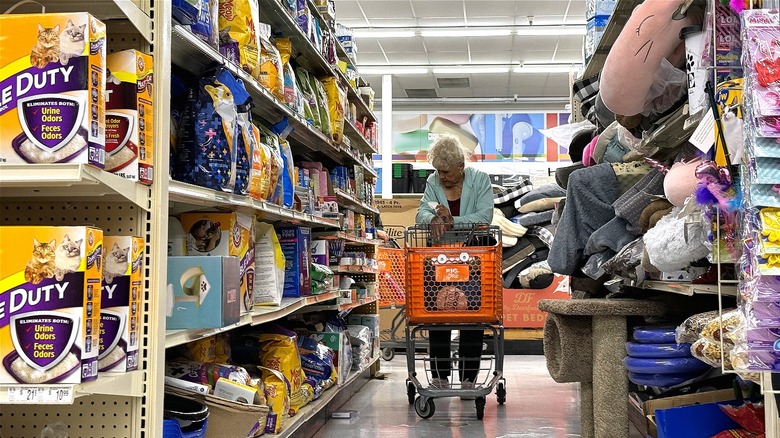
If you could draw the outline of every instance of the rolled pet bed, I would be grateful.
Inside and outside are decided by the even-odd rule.
[[[701,373],[664,374],[654,374],[629,372],[628,377],[630,381],[638,385],[666,388],[679,385],[700,376]]]
[[[636,327],[633,332],[633,338],[637,343],[652,344],[671,344],[676,343],[675,338],[675,327]]]
[[[636,358],[673,358],[692,357],[690,350],[691,344],[648,344],[628,342],[626,344],[626,351],[628,356]]]
[[[554,380],[559,383],[578,382],[592,382],[592,318],[588,316],[573,316],[548,313],[545,323],[544,332],[544,352],[549,373]]]
[[[630,372],[648,374],[668,374],[691,373],[701,373],[712,367],[707,364],[693,357],[687,358],[673,358],[655,359],[627,357],[623,361],[625,368]]]

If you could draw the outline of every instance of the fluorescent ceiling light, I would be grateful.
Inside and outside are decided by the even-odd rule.
[[[512,30],[508,28],[500,29],[463,28],[453,28],[449,29],[420,29],[420,35],[424,37],[480,37],[503,36],[508,36],[512,34]]]
[[[534,65],[530,65],[518,66],[513,69],[513,73],[568,73],[576,70],[580,67],[575,65],[551,64],[538,64]]]
[[[475,65],[473,66],[466,65],[462,66],[440,67],[433,67],[431,71],[435,74],[488,74],[509,73],[510,67],[506,66],[485,66]]]
[[[358,65],[357,67],[360,74],[376,74],[381,75],[385,74],[404,75],[413,75],[428,74],[428,68],[416,66],[381,66],[374,65],[370,66],[362,66]]]
[[[586,26],[584,25],[536,25],[519,27],[515,29],[515,34],[522,36],[548,36],[571,35],[586,35]]]
[[[402,29],[395,30],[391,29],[353,29],[353,36],[357,38],[365,37],[370,38],[407,38],[416,36],[416,32],[414,30]]]

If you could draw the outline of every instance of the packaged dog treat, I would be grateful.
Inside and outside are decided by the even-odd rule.
[[[86,163],[103,168],[105,159],[104,146],[106,31],[103,23],[87,13],[0,15],[0,38],[3,42],[3,49],[0,53],[0,163]]]
[[[100,319],[100,343],[98,359],[99,371],[123,372],[137,369],[139,344],[140,340],[141,304],[143,289],[143,259],[145,243],[143,238],[126,236],[104,236],[104,256]]]
[[[267,89],[283,103],[285,100],[282,59],[279,52],[270,39],[271,33],[271,27],[267,24],[261,23],[259,27],[260,57],[260,66],[257,78],[262,86]]]
[[[219,4],[219,47],[221,54],[239,66],[245,71],[257,78],[259,70],[259,56],[260,48],[259,35],[256,31],[259,21],[259,6],[257,0],[221,0]]]
[[[255,218],[241,213],[226,213],[205,212],[201,213],[185,213],[181,215],[181,223],[187,235],[187,256],[235,256],[239,258],[240,270],[241,312],[246,312],[251,310],[253,306],[253,293],[255,269],[254,265],[255,259],[255,231],[254,224]]]
[[[97,378],[99,346],[103,238],[102,230],[89,227],[1,226],[0,231],[0,346],[0,383],[44,384],[49,383],[77,383]]]
[[[153,80],[153,58],[149,55],[133,50],[127,50],[107,55],[106,112],[105,169],[133,181],[139,181],[145,184],[151,184],[153,179],[153,96],[152,92]]]
[[[347,100],[346,89],[342,87],[336,77],[331,76],[321,79],[327,98],[327,106],[331,123],[331,138],[335,144],[341,144],[343,138],[345,114],[345,104]]]

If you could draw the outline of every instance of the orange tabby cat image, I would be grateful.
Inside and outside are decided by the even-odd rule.
[[[51,28],[46,28],[38,24],[38,38],[36,44],[31,51],[30,58],[31,65],[39,68],[43,68],[50,62],[58,62],[60,54],[60,28],[59,24]]]
[[[48,243],[42,243],[33,237],[34,246],[31,258],[25,268],[25,280],[29,283],[36,284],[45,278],[51,278],[55,273],[55,251],[56,241],[53,240]]]

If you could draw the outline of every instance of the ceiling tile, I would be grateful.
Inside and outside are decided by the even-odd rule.
[[[465,64],[469,62],[468,55],[467,51],[459,51],[455,52],[429,52],[428,57],[431,64]]]
[[[398,85],[399,86],[405,89],[408,88],[437,88],[437,84],[435,78],[429,74],[430,75],[418,76],[397,76],[397,81],[394,81],[394,86]]]
[[[463,0],[438,0],[434,1],[428,0],[411,0],[411,7],[417,17],[461,18],[461,20],[464,16],[464,11]],[[389,3],[402,3],[401,1],[395,2],[386,2]]]
[[[477,88],[488,88],[492,86],[498,87],[502,87],[506,88],[509,83],[511,73],[502,73],[498,74],[475,74],[471,75],[471,86]]]
[[[339,22],[347,20],[352,21],[361,21],[364,26],[365,24],[365,20],[363,14],[358,6],[358,1],[354,0],[338,0],[336,4],[336,15]]]
[[[385,57],[382,53],[360,52],[357,57],[360,64],[370,65],[385,64],[387,63],[387,59]]]
[[[548,15],[564,15],[569,3],[569,0],[518,0],[515,2],[517,5],[517,15],[526,16],[533,15],[531,16],[538,17]],[[584,5],[584,1],[580,0],[574,0],[574,2],[581,1]]]
[[[473,97],[495,98],[498,97],[507,97],[511,96],[508,88],[505,83],[501,86],[494,86],[481,88],[477,87],[472,88]]]
[[[468,50],[467,38],[462,38],[428,37],[424,39],[425,48],[426,48],[428,52],[447,51],[451,52],[454,51],[458,51],[467,52]]]
[[[514,17],[519,9],[522,2],[505,0],[501,0],[497,1],[465,1],[467,17],[470,22],[472,18],[481,17]]]
[[[549,74],[547,80],[545,87],[555,89],[559,91],[561,95],[570,93],[568,91],[570,86],[569,81],[569,76],[566,74]]]
[[[555,49],[558,43],[558,37],[544,36],[538,36],[516,35],[514,38],[514,49],[531,49],[537,51],[545,50],[550,52]]]
[[[516,24],[516,17],[512,16],[485,16],[479,17],[467,16],[468,26],[511,26]]]
[[[571,51],[567,50],[558,50],[555,57],[554,62],[577,63],[582,63],[583,59],[583,54],[582,49],[578,50]]]
[[[440,97],[447,97],[451,98],[462,97],[473,97],[473,93],[471,88],[440,88],[436,90]]]
[[[547,74],[512,74],[510,81],[510,89],[515,90],[512,94],[517,93],[516,90],[528,88],[544,88],[547,81]]]
[[[512,60],[513,52],[509,50],[503,51],[480,51],[474,50],[474,46],[472,46],[471,57],[473,63],[480,64],[509,64]]]
[[[381,52],[382,50],[377,39],[373,38],[360,38],[356,40],[358,48],[358,54],[361,54],[365,52]]]
[[[472,51],[473,52],[482,50],[497,51],[512,50],[513,44],[513,36],[502,36],[500,37],[468,37],[468,42]]]
[[[387,52],[386,54],[391,64],[400,65],[410,65],[408,64],[417,65],[428,64],[429,62],[427,53],[417,52]],[[358,56],[362,56],[361,52]]]
[[[386,18],[390,17],[397,18],[412,18],[414,17],[409,1],[369,1],[361,0],[359,3],[367,17],[369,18],[370,25],[374,26],[373,19],[376,18]],[[338,12],[338,3],[336,6]]]
[[[463,15],[459,17],[418,17],[416,20],[418,26],[425,27],[437,27],[446,26],[457,27],[466,25]]]
[[[513,62],[540,63],[547,63],[551,62],[552,54],[552,50],[534,50],[532,51],[514,52],[513,58]]]
[[[420,37],[414,37],[412,38],[388,38],[380,40],[380,44],[383,50],[387,52],[425,52],[425,47],[423,44],[423,39]],[[358,43],[358,54],[360,54],[360,43]]]
[[[415,27],[417,23],[416,19],[409,17],[404,18],[392,16],[382,16],[380,17],[370,17],[370,27]],[[364,21],[352,27],[364,27],[368,26],[365,21]],[[348,22],[341,23],[349,26]]]

